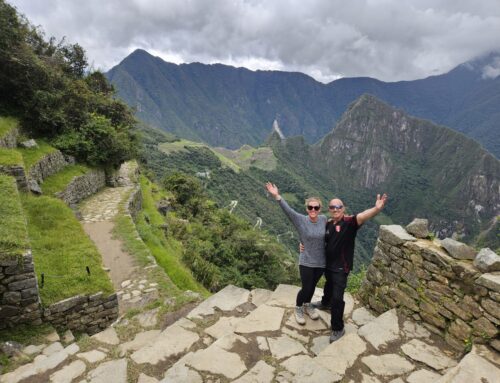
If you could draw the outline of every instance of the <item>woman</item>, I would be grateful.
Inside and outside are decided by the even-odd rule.
[[[298,324],[304,325],[305,321],[304,314],[307,314],[311,319],[315,320],[319,318],[319,314],[314,307],[310,305],[315,289],[317,283],[324,272],[325,264],[325,229],[327,220],[326,216],[319,214],[321,209],[321,200],[316,197],[306,199],[305,203],[307,215],[300,214],[293,210],[280,195],[277,186],[269,182],[265,184],[268,192],[276,199],[287,216],[298,231],[301,243],[304,244],[305,250],[300,252],[299,261],[299,268],[302,286],[296,298],[295,318]]]

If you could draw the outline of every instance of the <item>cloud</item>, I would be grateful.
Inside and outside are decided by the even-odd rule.
[[[256,0],[88,0],[84,1],[68,0],[12,0],[11,2],[35,24],[39,24],[51,35],[58,37],[67,36],[68,41],[77,42],[84,46],[95,67],[107,70],[137,48],[145,49],[165,59],[177,62],[217,62],[256,69],[274,69],[305,72],[324,82],[343,76],[369,76],[388,81],[414,79],[445,72],[463,62],[491,51],[500,51],[500,40],[489,36],[500,36],[500,3],[496,0],[471,1],[461,0],[352,0],[348,2],[337,0],[276,0],[272,1]]]
[[[500,75],[500,57],[496,57],[491,64],[487,65],[485,65],[482,69],[482,78],[487,79],[493,79]]]

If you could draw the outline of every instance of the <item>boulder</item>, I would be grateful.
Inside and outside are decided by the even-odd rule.
[[[379,233],[379,239],[391,245],[398,246],[408,241],[416,241],[416,238],[406,232],[404,228],[398,225],[381,225]]]
[[[20,145],[25,148],[33,148],[38,147],[38,145],[34,139],[30,139],[21,143]]]
[[[40,186],[37,181],[33,179],[29,179],[28,182],[28,187],[31,192],[35,194],[39,195],[43,194],[42,190]]]
[[[482,248],[475,258],[473,263],[479,270],[483,272],[487,272],[500,271],[500,256],[488,248]]]
[[[406,226],[406,231],[412,235],[418,238],[427,238],[429,235],[428,224],[428,220],[426,219],[415,218],[411,223]]]
[[[472,260],[475,258],[476,254],[475,250],[466,244],[462,243],[450,238],[446,238],[441,241],[441,246],[446,249],[446,250],[453,258],[458,259],[464,260],[465,259]]]

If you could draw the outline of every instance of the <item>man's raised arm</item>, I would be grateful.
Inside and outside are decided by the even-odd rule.
[[[377,194],[377,199],[374,207],[373,207],[362,212],[358,214],[357,214],[356,218],[359,226],[361,226],[363,223],[372,218],[376,215],[384,208],[386,200],[387,200],[388,196],[384,193],[383,195]]]

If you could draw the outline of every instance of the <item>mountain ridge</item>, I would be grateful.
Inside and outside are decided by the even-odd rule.
[[[152,125],[174,133],[184,138],[207,142],[213,146],[223,146],[234,149],[246,143],[255,146],[264,142],[269,133],[269,127],[276,118],[285,136],[304,135],[309,143],[314,143],[331,130],[349,104],[364,93],[370,93],[390,104],[418,117],[432,120],[439,124],[446,125],[475,139],[498,158],[500,154],[499,122],[500,112],[496,106],[500,101],[500,77],[484,80],[483,69],[497,58],[497,53],[457,66],[447,73],[410,81],[385,82],[369,77],[342,78],[326,84],[318,82],[308,75],[298,72],[268,71],[252,71],[246,68],[237,68],[223,64],[171,64],[142,50],[136,50],[106,74],[118,91],[118,95],[138,110],[137,116]]]

